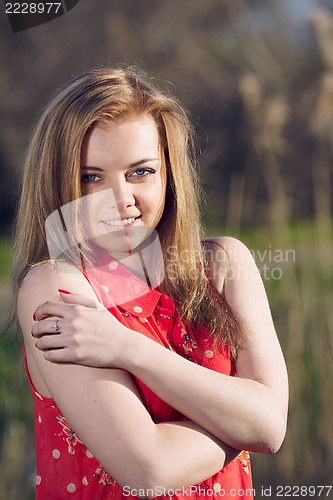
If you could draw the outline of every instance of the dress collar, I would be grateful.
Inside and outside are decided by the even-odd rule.
[[[156,308],[161,309],[161,314],[173,316],[175,308],[173,300],[169,297],[161,293],[158,289],[154,289],[145,282],[130,271],[118,261],[108,254],[99,250],[96,254],[94,251],[94,262],[89,264],[83,262],[84,271],[90,281],[96,282],[100,291],[99,298],[108,309],[116,306],[128,313],[139,318],[146,318],[152,315]]]

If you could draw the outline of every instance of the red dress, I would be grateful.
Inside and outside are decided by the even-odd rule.
[[[110,312],[124,324],[172,350],[191,361],[224,374],[235,376],[235,368],[228,349],[216,353],[212,346],[212,338],[204,327],[185,328],[177,314],[173,300],[168,296],[150,288],[108,255],[98,267],[85,268],[84,272],[99,300]],[[48,500],[63,499],[111,499],[120,500],[137,498],[132,496],[129,488],[122,488],[109,474],[86,447],[61,413],[53,399],[42,396],[35,390],[26,366],[27,373],[34,397],[37,471],[36,482],[36,499]],[[177,491],[163,490],[161,485],[161,500],[182,499],[231,497],[235,499],[249,499],[253,497],[250,461],[248,452],[243,451],[237,458],[219,472],[201,483]],[[154,422],[177,421],[186,418],[177,411],[164,402],[139,380],[136,380],[144,402]]]

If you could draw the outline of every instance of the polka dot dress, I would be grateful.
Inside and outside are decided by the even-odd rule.
[[[172,299],[156,290],[149,287],[109,256],[106,256],[101,265],[93,267],[84,267],[83,272],[93,288],[100,302],[122,323],[174,351],[190,361],[227,375],[235,376],[235,368],[227,348],[216,353],[210,334],[201,325],[196,328],[186,327],[180,320]],[[25,362],[27,373],[32,390],[35,408],[36,459],[36,499],[43,500],[61,499],[94,500],[135,498],[112,478],[112,471],[106,471],[85,445],[51,398],[47,398],[38,393],[34,387]],[[161,496],[160,500],[204,498],[219,499],[223,496],[235,499],[250,499],[252,484],[249,454],[244,450],[235,460],[222,470],[193,488],[187,488],[177,494]],[[145,404],[155,422],[186,420],[185,417],[161,400],[139,380],[137,382]]]

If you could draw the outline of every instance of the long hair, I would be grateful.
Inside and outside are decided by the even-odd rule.
[[[56,91],[44,109],[34,129],[27,155],[23,177],[21,198],[17,217],[12,277],[15,307],[18,291],[25,276],[31,267],[49,259],[46,237],[45,224],[47,217],[62,206],[81,197],[80,176],[80,161],[83,141],[88,130],[96,123],[109,123],[131,114],[147,114],[155,120],[164,152],[167,175],[165,209],[157,228],[165,262],[165,278],[161,286],[164,292],[173,297],[182,318],[191,324],[198,322],[207,326],[212,332],[217,341],[221,341],[235,353],[240,341],[240,329],[224,298],[215,293],[213,287],[205,275],[205,254],[201,239],[201,228],[199,212],[200,187],[197,175],[194,132],[188,114],[175,98],[157,89],[150,78],[135,68],[101,68],[82,74]]]

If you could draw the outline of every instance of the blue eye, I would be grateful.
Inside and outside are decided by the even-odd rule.
[[[131,176],[138,177],[144,177],[156,173],[156,170],[151,168],[139,168],[130,173],[130,178]]]
[[[81,182],[84,183],[92,183],[97,181],[101,178],[98,175],[94,174],[84,174],[82,175],[81,176]]]

